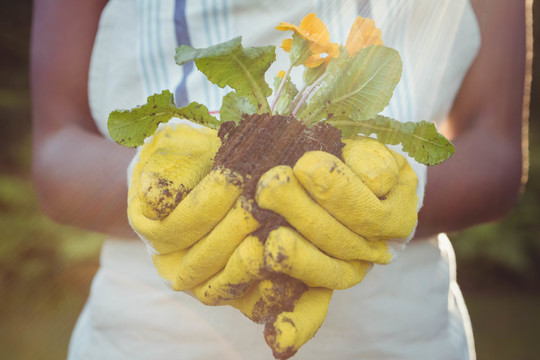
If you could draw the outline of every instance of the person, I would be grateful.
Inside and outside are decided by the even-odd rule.
[[[415,237],[396,263],[374,269],[359,286],[334,295],[326,322],[314,338],[299,351],[297,358],[356,358],[375,359],[400,358],[475,359],[475,353],[469,319],[455,277],[455,262],[450,242],[441,234],[502,217],[514,206],[525,177],[523,165],[523,100],[526,96],[526,14],[531,11],[531,2],[510,0],[437,1],[416,0],[403,3],[390,0],[328,2],[298,1],[293,5],[271,1],[241,1],[217,2],[97,0],[93,1],[42,0],[34,3],[31,55],[33,114],[33,177],[40,203],[45,212],[58,222],[108,234],[88,302],[73,333],[69,359],[142,359],[159,357],[249,359],[271,358],[259,328],[230,307],[207,308],[183,293],[174,293],[160,282],[143,245],[129,225],[126,215],[126,170],[136,152],[107,140],[106,118],[111,110],[143,104],[147,96],[166,88],[174,91],[179,106],[194,99],[216,109],[221,93],[212,91],[192,66],[177,67],[172,59],[174,47],[184,42],[201,48],[242,34],[247,45],[279,44],[281,34],[267,35],[280,20],[295,23],[308,12],[317,12],[333,33],[343,32],[339,25],[345,18],[362,14],[373,18],[383,31],[384,43],[401,51],[405,72],[387,112],[403,121],[417,121],[424,117],[437,123],[442,132],[453,141],[457,151],[451,159],[426,171],[415,167],[424,186],[419,186],[423,202]]]

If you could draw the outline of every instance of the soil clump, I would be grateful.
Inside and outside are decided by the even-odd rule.
[[[293,167],[303,154],[309,151],[321,150],[333,154],[342,160],[342,149],[344,145],[341,141],[341,130],[327,124],[320,123],[310,128],[292,116],[262,114],[244,115],[242,120],[238,125],[234,122],[226,122],[221,125],[218,135],[223,143],[215,156],[214,168],[226,168],[240,174],[244,180],[243,194],[247,200],[254,199],[256,187],[260,178],[265,172],[278,165],[285,165]],[[268,302],[261,299],[255,306],[254,317],[256,322],[265,323],[265,339],[271,347],[276,337],[276,330],[273,325],[279,313],[293,311],[295,302],[308,288],[304,283],[285,274],[268,272],[266,276],[273,280],[273,290],[274,298]],[[262,209],[253,201],[252,215],[261,224],[260,228],[251,234],[264,244],[269,233],[281,226],[290,226],[284,218],[274,212]],[[290,347],[282,353],[273,352],[276,359],[287,359],[297,351]]]
[[[305,152],[319,150],[330,153],[342,159],[341,130],[327,124],[321,123],[309,128],[302,122],[291,116],[263,114],[254,114],[252,115],[244,115],[242,120],[238,125],[231,121],[223,123],[220,128],[218,135],[221,139],[222,144],[215,157],[214,166],[227,168],[240,174],[244,179],[244,196],[248,199],[253,199],[258,181],[265,172],[278,165],[287,165],[293,167],[297,161]],[[263,226],[253,234],[263,241],[271,230],[288,223],[282,217],[270,211],[260,209],[255,202],[251,213]]]

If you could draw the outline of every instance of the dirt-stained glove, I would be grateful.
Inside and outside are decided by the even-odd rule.
[[[265,322],[264,336],[266,341],[271,348],[276,359],[286,359],[295,354],[298,349],[313,337],[322,324],[327,313],[333,290],[325,288],[307,287],[303,284],[290,278],[278,278],[276,279],[266,279],[255,284],[245,296],[229,304],[237,308],[254,321],[259,322]],[[303,293],[297,290],[303,288]]]
[[[267,322],[265,337],[276,358],[287,358],[312,337],[324,321],[333,289],[346,289],[360,283],[374,263],[387,264],[393,259],[393,241],[404,242],[414,229],[417,218],[417,177],[405,158],[374,139],[359,136],[347,141],[342,153],[345,163],[333,155],[320,151],[308,152],[299,159],[294,167],[278,166],[271,169],[262,176],[257,184],[256,199],[259,206],[282,215],[293,228],[283,226],[271,232],[267,237],[263,252],[266,271],[288,275],[308,288],[295,303],[294,313],[282,312],[275,321]],[[291,288],[302,288],[290,280]],[[285,302],[290,294],[286,294],[279,300]],[[248,313],[253,302],[247,302]]]
[[[332,258],[322,253],[291,228],[282,226],[269,233],[264,244],[256,235],[249,235],[236,249],[223,270],[207,281],[193,288],[189,292],[206,305],[230,305],[238,309],[254,322],[265,324],[265,339],[272,349],[275,357],[281,359],[289,358],[304,344],[312,338],[322,324],[326,316],[333,289],[344,289],[359,283],[371,267],[371,263],[356,260],[344,261]]]
[[[257,229],[259,225],[249,213],[249,205],[240,195],[242,191],[242,177],[226,169],[217,168],[212,170],[214,156],[221,143],[216,131],[205,128],[193,128],[184,124],[175,124],[161,127],[141,148],[131,176],[128,198],[128,217],[133,228],[152,250],[154,263],[160,275],[176,290],[186,290],[206,280],[221,270],[235,249],[248,234]]]
[[[374,139],[359,136],[346,142],[343,152],[344,162],[330,154],[318,151],[309,152],[299,159],[294,168],[279,166],[272,169],[262,176],[257,187],[256,201],[261,208],[271,210],[281,215],[306,239],[326,254],[341,260],[361,260],[382,264],[389,263],[393,258],[392,242],[397,241],[404,241],[414,229],[417,221],[417,176],[405,158]]]
[[[372,241],[356,234],[347,238],[342,236],[348,230],[342,224],[335,234],[329,233],[325,241],[313,240],[306,230],[316,225],[312,219],[322,219],[316,213],[296,219],[277,209],[295,227],[281,226],[271,231],[260,240],[255,231],[262,225],[252,216],[253,200],[248,200],[242,195],[243,181],[241,176],[227,169],[213,167],[213,159],[221,143],[215,131],[204,128],[194,128],[181,124],[160,127],[138,152],[138,160],[134,166],[130,183],[128,213],[132,226],[152,250],[153,261],[159,274],[176,290],[185,291],[207,305],[231,305],[256,322],[265,324],[265,338],[277,358],[288,358],[314,335],[324,321],[333,289],[346,289],[360,282],[372,266],[372,262],[387,263],[391,257],[385,242]],[[256,200],[263,204],[268,189],[279,190],[283,178],[287,184],[302,178],[290,168],[277,166],[260,179]],[[311,211],[314,205],[323,213],[322,207],[311,200],[300,183],[294,182],[294,189],[302,191],[303,197],[284,191],[294,201],[286,206]],[[388,189],[396,187],[397,180],[386,180]],[[379,184],[382,178],[380,172],[372,182]],[[390,191],[380,190],[389,198]],[[400,164],[393,160],[397,169],[402,168]],[[314,203],[305,207],[306,199]],[[344,156],[352,145],[344,149]]]

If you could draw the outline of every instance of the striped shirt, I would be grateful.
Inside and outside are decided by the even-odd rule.
[[[104,136],[108,136],[106,124],[109,112],[116,109],[127,109],[145,103],[147,96],[167,89],[174,93],[178,106],[196,100],[212,110],[219,110],[221,98],[228,92],[208,82],[192,63],[179,67],[174,60],[175,47],[183,43],[202,49],[241,35],[244,46],[277,45],[277,59],[268,72],[267,81],[270,85],[277,72],[288,68],[287,55],[278,47],[290,34],[272,30],[280,22],[298,23],[306,14],[314,12],[327,24],[333,42],[345,43],[350,27],[357,15],[372,17],[382,31],[384,44],[398,50],[403,60],[403,75],[384,114],[402,121],[430,120],[438,123],[446,117],[464,76],[476,53],[480,42],[478,27],[470,4],[465,0],[343,0],[339,1],[277,0],[110,0],[102,15],[92,57],[89,79],[89,101],[96,124]],[[361,284],[347,290],[335,292],[325,322],[315,337],[300,349],[296,359],[475,359],[468,316],[455,279],[455,261],[451,245],[445,235],[435,238],[415,241],[389,266],[376,266]],[[271,359],[271,353],[263,340],[262,329],[229,307],[205,307],[186,294],[171,292],[158,278],[143,243],[108,239],[103,248],[100,268],[93,283],[89,299],[76,327],[70,347],[70,359],[220,358],[225,359]],[[426,179],[425,168],[412,162],[419,179],[418,195],[422,198]],[[293,79],[298,85],[302,79],[299,73]]]

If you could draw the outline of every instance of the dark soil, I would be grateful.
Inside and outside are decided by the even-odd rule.
[[[238,126],[233,122],[226,122],[222,124],[218,134],[222,141],[222,145],[216,155],[214,163],[216,167],[224,167],[242,175],[245,181],[244,186],[244,194],[248,200],[253,198],[258,180],[268,170],[278,165],[287,165],[292,167],[305,152],[319,150],[327,152],[341,158],[342,149],[344,145],[341,141],[341,131],[334,127],[321,123],[309,128],[305,124],[291,116],[287,116],[264,114],[245,115]],[[254,234],[264,241],[268,233],[279,226],[287,224],[282,217],[272,212],[261,209],[255,204],[252,214],[263,226]]]
[[[261,176],[270,169],[279,165],[287,165],[293,167],[297,161],[305,152],[317,150],[321,150],[332,154],[342,159],[342,149],[344,145],[341,141],[341,131],[334,127],[321,123],[309,128],[303,123],[290,116],[262,114],[246,115],[238,125],[233,122],[226,122],[221,125],[218,135],[222,141],[222,145],[216,155],[214,163],[215,168],[227,168],[241,175],[244,180],[244,186],[243,195],[248,199],[254,199],[257,184]],[[283,274],[269,273],[265,276],[272,278],[276,287],[274,293],[276,298],[269,302],[273,306],[268,309],[266,301],[260,301],[256,306],[254,314],[257,322],[265,323],[265,338],[272,349],[276,336],[276,330],[273,325],[277,315],[284,312],[293,310],[295,301],[307,290],[307,286],[300,281]],[[269,232],[281,226],[288,225],[285,219],[279,215],[270,211],[262,209],[253,201],[252,215],[263,225],[252,234],[264,243]],[[282,353],[273,352],[276,359],[286,359],[292,356],[296,351],[291,348]]]

